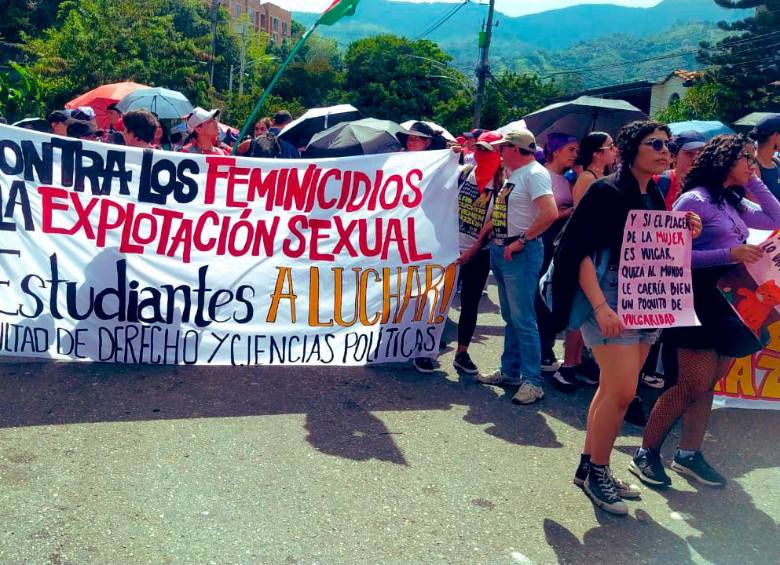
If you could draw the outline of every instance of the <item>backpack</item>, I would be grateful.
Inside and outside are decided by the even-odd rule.
[[[266,133],[256,137],[252,142],[249,154],[249,156],[257,158],[279,158],[282,152],[280,143],[275,134],[267,131]]]

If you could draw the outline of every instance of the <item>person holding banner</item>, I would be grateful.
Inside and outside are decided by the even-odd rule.
[[[460,175],[458,200],[459,208],[459,244],[461,256],[457,259],[460,266],[459,277],[461,285],[460,296],[460,316],[458,322],[458,345],[453,364],[456,369],[469,374],[477,374],[479,371],[467,352],[476,327],[480,300],[490,272],[490,254],[486,244],[492,231],[492,225],[489,218],[496,188],[503,184],[504,174],[499,153],[490,143],[501,139],[502,135],[497,132],[483,132],[473,149],[476,166],[466,164]]]
[[[651,121],[639,121],[628,124],[621,129],[617,139],[622,165],[617,172],[593,183],[579,202],[563,234],[554,258],[552,281],[552,306],[559,328],[581,326],[584,342],[592,351],[601,370],[599,385],[588,412],[585,444],[574,479],[596,506],[612,514],[625,515],[629,511],[623,498],[639,498],[639,488],[615,478],[609,466],[612,449],[628,407],[634,398],[640,370],[652,345],[658,338],[658,330],[625,330],[617,313],[618,289],[618,270],[625,226],[630,210],[666,210],[664,199],[652,179],[653,175],[662,173],[670,164],[669,146],[671,133],[667,125]],[[575,295],[581,290],[587,300],[575,301]]]
[[[187,153],[194,153],[208,155],[227,155],[228,153],[216,145],[218,140],[219,135],[218,118],[220,114],[220,109],[214,109],[209,111],[197,106],[187,117],[186,121],[188,130],[191,132],[191,142],[183,147],[181,151]]]
[[[501,314],[506,324],[504,346],[500,369],[488,374],[480,374],[477,379],[484,384],[497,385],[521,385],[511,401],[521,404],[531,404],[544,397],[543,382],[541,374],[541,349],[534,305],[544,252],[540,237],[558,217],[558,211],[553,194],[550,173],[535,160],[536,143],[533,134],[526,130],[514,130],[491,144],[498,148],[509,176],[497,195],[491,216],[495,241],[490,250],[491,268],[498,285]]]
[[[124,139],[128,146],[143,148],[153,148],[152,141],[153,143],[159,122],[151,112],[144,110],[132,110],[123,115],[123,122],[125,129]]]
[[[408,130],[405,141],[405,148],[407,152],[430,151],[444,149],[447,147],[446,141],[442,136],[440,131],[434,131],[433,128],[422,122],[415,122]],[[434,360],[428,357],[417,357],[412,360],[413,367],[419,372],[425,374],[431,373],[435,371],[435,367]],[[467,364],[465,358],[461,355],[462,367],[468,367],[467,372],[476,372],[476,366],[471,363]],[[474,325],[476,322],[476,313],[474,313]],[[480,287],[480,297],[482,289]]]
[[[671,482],[661,462],[660,451],[666,437],[676,421],[682,418],[682,436],[671,466],[676,472],[709,486],[724,486],[727,480],[706,461],[701,451],[712,403],[714,386],[724,375],[734,358],[750,355],[761,349],[763,344],[742,322],[717,287],[718,281],[739,263],[754,263],[764,254],[760,247],[747,244],[749,228],[771,230],[780,228],[780,204],[758,176],[755,147],[747,138],[739,135],[721,135],[714,138],[704,147],[688,173],[682,194],[674,206],[675,211],[695,212],[703,221],[702,236],[694,240],[692,257],[694,304],[701,327],[668,329],[667,340],[678,348],[678,381],[661,395],[653,408],[645,430],[642,445],[630,465],[630,470],[646,484],[658,487],[670,486]],[[749,204],[743,200],[747,192],[755,202]]]

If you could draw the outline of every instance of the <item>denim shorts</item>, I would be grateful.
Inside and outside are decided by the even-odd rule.
[[[603,335],[596,320],[595,312],[592,312],[580,328],[584,342],[589,347],[608,345],[628,345],[645,344],[652,345],[660,338],[661,329],[636,330],[624,330],[617,336],[608,338]],[[610,266],[602,279],[600,284],[607,303],[614,311],[618,312],[618,272],[616,267]]]

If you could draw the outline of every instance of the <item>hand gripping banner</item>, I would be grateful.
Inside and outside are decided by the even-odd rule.
[[[312,161],[260,160],[151,151],[55,137],[0,125],[0,355],[139,364],[263,365],[267,364],[358,365],[435,356],[457,280],[457,157],[448,151],[381,155]]]

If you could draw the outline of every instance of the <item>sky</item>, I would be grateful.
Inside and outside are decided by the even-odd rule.
[[[496,9],[510,16],[517,16],[534,13],[581,4],[611,4],[636,7],[649,7],[658,4],[661,0],[589,0],[585,1],[567,0],[496,0]],[[270,0],[275,4],[292,11],[320,12],[333,2],[330,0]],[[453,3],[458,3],[463,0],[403,0],[410,2],[430,2],[435,1]],[[361,2],[367,3],[372,0],[361,0]],[[481,2],[487,2],[487,0],[474,0]]]

